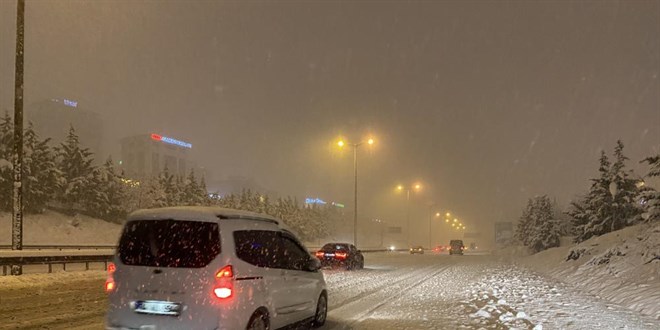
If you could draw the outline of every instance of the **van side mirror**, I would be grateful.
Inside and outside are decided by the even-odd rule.
[[[310,258],[307,265],[306,270],[312,272],[319,270],[321,267],[321,263],[319,259],[315,258]]]

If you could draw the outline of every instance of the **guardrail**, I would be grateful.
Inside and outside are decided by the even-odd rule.
[[[115,249],[117,245],[22,245],[23,250],[92,250]],[[0,245],[0,250],[7,250],[11,249],[12,245]]]
[[[48,265],[48,273],[52,273],[52,268],[53,264],[62,264],[64,270],[66,271],[66,265],[72,263],[85,263],[85,269],[89,271],[89,264],[93,262],[99,263],[104,262],[104,269],[107,270],[107,264],[114,258],[114,253],[105,253],[107,254],[87,255],[74,255],[52,256],[14,256],[0,257],[0,266],[2,266],[2,275],[5,276],[8,274],[8,269],[13,265],[19,265],[23,266],[28,265]]]

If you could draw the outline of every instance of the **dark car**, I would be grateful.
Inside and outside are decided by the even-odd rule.
[[[450,245],[449,254],[451,255],[456,254],[463,255],[463,252],[465,248],[464,244],[462,240],[452,240],[450,241]]]
[[[361,252],[354,245],[347,243],[328,243],[315,253],[315,256],[320,260],[323,267],[342,267],[347,270],[356,269],[362,269],[364,266],[364,258]]]
[[[410,248],[410,254],[424,254],[424,250],[422,246],[415,246]]]

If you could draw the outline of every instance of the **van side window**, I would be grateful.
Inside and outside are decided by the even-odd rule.
[[[237,257],[242,260],[258,267],[273,268],[283,268],[282,255],[282,250],[280,234],[276,231],[252,230],[246,230],[244,231],[236,231],[233,233],[235,244],[235,249]]]
[[[298,270],[305,270],[308,263],[309,263],[310,257],[309,253],[302,248],[299,244],[289,237],[283,234],[282,238],[283,242],[283,247],[282,251],[283,255],[282,258],[285,269]]]

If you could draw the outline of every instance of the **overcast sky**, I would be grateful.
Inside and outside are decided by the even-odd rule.
[[[405,198],[392,192],[396,184],[420,181],[426,188],[411,200],[412,217],[422,225],[430,202],[457,214],[470,226],[481,228],[494,221],[517,219],[528,197],[546,193],[565,205],[572,197],[589,189],[589,179],[596,174],[600,149],[611,153],[617,139],[622,139],[632,168],[645,172],[638,160],[660,151],[660,1],[543,1],[329,2],[129,1],[27,1],[26,15],[25,104],[53,97],[76,99],[81,106],[101,114],[107,126],[107,145],[117,150],[119,138],[130,134],[155,132],[192,142],[197,158],[220,178],[235,175],[250,176],[266,188],[302,198],[310,196],[352,204],[352,154],[337,152],[331,145],[340,135],[357,142],[373,133],[377,147],[359,149],[361,219],[381,218],[399,224],[404,216]],[[15,1],[1,0],[0,5],[0,109],[13,109]]]

